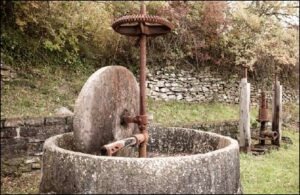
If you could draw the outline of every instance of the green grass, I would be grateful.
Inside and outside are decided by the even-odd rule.
[[[287,136],[292,139],[293,145],[284,144],[278,151],[273,150],[272,152],[265,155],[256,156],[244,154],[240,154],[240,161],[241,179],[243,188],[243,192],[247,194],[288,194],[292,193],[295,194],[299,194],[299,131],[297,132],[289,130],[287,131],[283,131],[283,136]]]
[[[13,79],[10,81],[6,82],[2,85],[1,112],[1,118],[34,116],[49,116],[54,115],[56,109],[63,106],[72,110],[74,105],[75,100],[79,93],[84,83],[92,72],[90,71],[85,71],[81,72],[77,71],[71,71],[62,69],[54,68],[48,66],[44,67],[33,68],[29,70],[19,70],[17,78]]]
[[[229,105],[217,103],[204,103],[200,104],[198,103],[192,103],[171,101],[169,102],[148,100],[149,111],[154,115],[154,121],[163,125],[173,125],[186,124],[198,122],[216,121],[225,120],[238,119],[238,105]]]
[[[155,123],[159,123],[164,126],[169,125],[182,125],[194,123],[209,122],[215,122],[229,120],[238,120],[239,116],[239,105],[215,103],[191,103],[179,101],[156,101],[148,99],[149,112],[153,114],[154,120]],[[251,107],[251,121],[254,122],[257,116],[258,111],[256,107]]]

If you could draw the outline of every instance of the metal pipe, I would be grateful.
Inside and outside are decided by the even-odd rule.
[[[145,86],[146,78],[146,35],[142,33],[142,34],[140,38],[140,115],[146,115],[146,84]],[[139,128],[140,128],[140,132],[145,135],[145,141],[140,144],[139,149],[139,157],[147,157],[147,147],[148,137],[148,133],[146,125],[140,125]],[[146,15],[146,7],[143,1],[142,1],[140,13],[142,14],[140,15]],[[140,23],[141,31],[143,32],[144,27],[144,23]]]
[[[263,138],[265,137],[272,138],[270,139],[274,140],[278,137],[278,133],[274,131],[262,131],[261,134],[263,137]]]
[[[263,121],[261,123],[260,133],[259,138],[264,138],[264,133],[262,133],[266,130],[265,125],[265,123],[267,122]],[[259,144],[261,145],[265,145],[265,140],[263,139],[259,139]]]
[[[100,150],[101,155],[106,155],[111,156],[120,150],[126,147],[130,146],[134,146],[139,144],[143,142],[144,142],[145,138],[146,137],[142,134],[136,134],[131,137],[120,140],[104,145]]]

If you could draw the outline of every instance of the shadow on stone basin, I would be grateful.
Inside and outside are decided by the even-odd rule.
[[[144,193],[165,193],[169,194],[180,193],[190,194],[191,193],[224,193],[228,194],[241,193],[240,186],[240,178],[239,149],[237,141],[227,137],[212,133],[197,130],[173,127],[166,128],[158,127],[150,127],[149,131],[150,137],[148,151],[151,158],[117,157],[100,156],[82,153],[74,151],[73,133],[62,134],[49,138],[44,145],[44,150],[42,172],[42,177],[40,188],[40,193],[102,193],[106,194],[111,193],[131,194]]]

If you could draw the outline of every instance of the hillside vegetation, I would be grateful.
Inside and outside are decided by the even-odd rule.
[[[239,66],[248,66],[252,71],[250,76],[267,83],[271,81],[275,70],[279,72],[282,81],[297,88],[299,61],[299,23],[299,2],[295,1],[285,2],[264,1],[232,2],[218,1],[214,2],[194,1],[150,1],[146,3],[148,13],[161,16],[169,20],[175,25],[175,29],[167,35],[148,39],[148,59],[147,66],[152,67],[158,67],[170,65],[184,67],[188,64],[198,69],[205,66],[211,66],[222,72],[236,72],[241,70]],[[4,64],[16,67],[26,73],[27,67],[47,66],[73,70],[87,69],[92,70],[104,66],[116,64],[126,66],[134,72],[138,71],[139,48],[135,46],[138,38],[121,36],[110,27],[114,19],[124,15],[139,13],[140,2],[130,1],[117,2],[107,1],[94,2],[76,1],[71,2],[63,1],[1,1],[1,58]]]

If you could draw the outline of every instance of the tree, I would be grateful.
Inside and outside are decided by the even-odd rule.
[[[291,70],[296,66],[299,55],[299,33],[298,29],[291,28],[287,28],[282,21],[270,14],[273,13],[284,13],[278,8],[283,6],[275,2],[267,2],[251,3],[249,4],[240,2],[235,4],[232,10],[231,15],[232,21],[230,29],[225,34],[226,43],[231,52],[235,54],[235,64],[238,65],[248,66],[251,70],[255,69],[261,78],[266,77],[270,78],[271,75],[276,71]],[[277,67],[275,71],[274,67]]]

